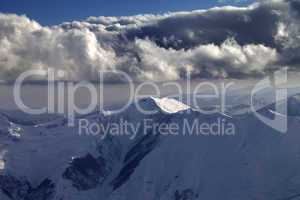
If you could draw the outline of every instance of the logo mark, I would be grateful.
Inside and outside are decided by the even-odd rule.
[[[268,77],[258,82],[255,86],[251,92],[251,109],[255,116],[265,124],[274,129],[282,133],[286,133],[287,131],[287,88],[283,86],[287,83],[287,69],[281,69],[283,70],[276,71],[273,76],[272,78]],[[263,114],[258,113],[254,106],[254,95],[263,90],[269,88],[274,88],[275,90],[275,110],[271,111],[274,115],[274,119],[266,118],[268,117],[261,115]]]

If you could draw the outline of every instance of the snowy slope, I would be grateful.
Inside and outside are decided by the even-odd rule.
[[[220,113],[205,115],[174,99],[162,98],[148,98],[137,101],[141,108],[148,111],[155,111],[148,114],[141,113],[134,104],[122,113],[94,113],[76,118],[76,122],[82,119],[106,125],[114,122],[118,123],[122,119],[136,125],[145,120],[151,119],[154,124],[177,124],[179,128],[178,134],[163,134],[161,129],[154,127],[145,134],[141,131],[146,127],[141,126],[136,137],[131,138],[126,135],[110,135],[103,140],[100,135],[78,134],[78,124],[74,127],[68,127],[65,118],[61,117],[54,119],[44,120],[39,123],[20,123],[12,115],[8,117],[5,113],[0,115],[1,140],[0,145],[0,200],[92,200],[104,199],[115,200],[119,199],[130,200],[150,199],[173,200],[183,200],[206,199],[212,200],[253,199],[296,199],[300,197],[300,136],[298,132],[300,126],[299,95],[292,95],[288,100],[288,109],[294,112],[288,116],[288,133],[282,134],[265,125],[249,112],[232,116]],[[197,130],[193,129],[189,135],[184,135],[186,122],[192,124],[196,119],[201,123],[217,124],[219,119],[226,125],[235,124],[235,135],[227,135],[197,134]],[[270,113],[270,105],[260,108],[261,113]]]

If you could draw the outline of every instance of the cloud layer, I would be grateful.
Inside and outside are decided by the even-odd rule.
[[[48,27],[43,26],[25,16],[20,16],[12,14],[0,14],[0,80],[13,80],[21,73],[30,69],[42,69],[46,72],[48,68],[63,70],[65,75],[57,78],[68,80],[98,80],[98,70],[119,70],[127,73],[136,80],[150,80],[159,81],[183,79],[189,71],[195,77],[244,77],[262,75],[286,65],[292,70],[298,70],[300,66],[300,0],[285,1],[277,0],[275,1],[265,1],[241,8],[229,6],[189,12],[168,13],[163,15],[140,15],[128,17],[91,17],[83,21],[67,22],[56,26]]]

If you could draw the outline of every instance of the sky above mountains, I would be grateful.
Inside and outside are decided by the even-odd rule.
[[[35,69],[43,70],[47,75],[47,69],[51,68],[63,71],[57,79],[70,80],[98,80],[98,72],[106,70],[118,70],[126,73],[134,80],[142,80],[163,81],[184,79],[188,73],[194,78],[247,78],[265,75],[272,71],[283,68],[298,72],[300,68],[300,0],[266,0],[243,6],[225,6],[199,10],[180,12],[170,12],[159,14],[142,14],[124,17],[116,16],[107,17],[98,15],[91,16],[83,20],[76,20],[64,22],[51,26],[46,26],[23,15],[15,14],[0,13],[0,80],[14,80],[22,73],[28,70]],[[119,78],[110,76],[108,81],[114,81]]]
[[[253,0],[174,0],[170,1],[164,0],[108,0],[64,0],[65,1],[57,0],[46,1],[34,0],[28,0],[24,1],[14,0],[0,0],[0,12],[9,13],[14,13],[20,15],[24,14],[30,18],[35,20],[44,25],[50,25],[59,24],[66,21],[81,20],[91,16],[124,16],[149,13],[155,14],[178,11],[185,11],[201,9],[206,9],[210,7],[229,5],[233,5],[238,6],[247,5],[255,1]]]

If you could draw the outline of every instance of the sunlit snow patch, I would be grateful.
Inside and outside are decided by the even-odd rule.
[[[156,98],[152,97],[152,98],[160,109],[165,112],[170,113],[175,113],[180,111],[189,109],[190,108],[189,106],[178,101],[174,99],[168,98]]]

